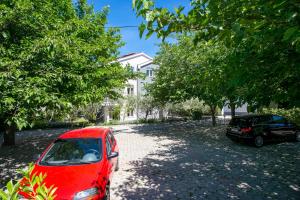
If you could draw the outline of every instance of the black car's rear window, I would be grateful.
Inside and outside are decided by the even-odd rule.
[[[232,119],[229,124],[231,126],[244,127],[248,127],[261,123],[268,121],[268,117],[266,116],[256,116],[254,117],[237,117]]]
[[[247,127],[251,126],[252,122],[251,124],[251,120],[244,118],[234,118],[230,121],[229,125],[233,126],[242,127]]]

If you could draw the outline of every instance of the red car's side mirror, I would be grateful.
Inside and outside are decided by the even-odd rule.
[[[117,152],[112,152],[110,153],[112,154],[108,155],[108,159],[114,158],[119,156],[119,153]]]

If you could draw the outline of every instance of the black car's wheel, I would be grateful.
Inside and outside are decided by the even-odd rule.
[[[295,138],[297,142],[300,142],[300,131],[297,131],[295,134]]]
[[[104,196],[103,200],[110,200],[110,187],[108,184],[106,187],[105,194],[105,198]]]
[[[257,147],[262,147],[264,143],[264,140],[262,136],[260,135],[259,135],[255,137],[254,140],[254,145]]]
[[[118,157],[115,169],[115,171],[118,171],[119,169],[119,159]]]
[[[238,140],[239,139],[235,138],[230,137],[229,139],[233,142],[238,142]]]

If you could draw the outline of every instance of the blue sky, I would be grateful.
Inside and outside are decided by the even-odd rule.
[[[132,0],[88,0],[89,4],[93,4],[95,9],[96,10],[100,10],[104,6],[110,5],[110,12],[108,16],[108,22],[107,26],[125,26],[129,25],[132,26],[139,25],[142,21],[142,19],[136,17],[131,4]],[[126,44],[120,50],[121,55],[134,52],[143,52],[151,56],[155,56],[155,54],[158,50],[157,44],[161,43],[161,40],[156,38],[155,34],[150,38],[146,40],[145,38],[140,39],[139,36],[138,28],[125,28],[121,29],[121,33],[123,40]],[[173,9],[179,5],[183,5],[184,6],[189,7],[190,0],[157,0],[156,2],[158,6],[165,7],[170,8],[168,9]]]

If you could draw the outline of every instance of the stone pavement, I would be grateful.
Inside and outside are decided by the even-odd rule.
[[[118,200],[122,199],[139,200],[164,199],[168,200],[207,199],[300,199],[300,143],[288,143],[270,144],[260,148],[256,148],[250,145],[235,143],[225,137],[225,125],[214,128],[200,125],[195,122],[178,122],[178,123],[154,125],[115,127],[117,131],[116,137],[120,147],[120,171],[115,174],[112,185],[112,200]]]
[[[300,143],[289,142],[267,145],[261,148],[256,148],[249,145],[234,143],[225,137],[225,126],[211,127],[199,122],[178,122],[172,123],[141,125],[127,125],[113,126],[120,150],[120,170],[115,173],[111,187],[112,200],[119,200],[124,199],[137,200],[168,199],[166,200],[208,199],[300,199]],[[23,136],[25,140],[15,148],[5,147],[0,149],[0,185],[9,178],[13,178],[15,169],[25,166],[31,159],[33,154],[41,152],[51,140],[65,130],[42,130],[43,135],[46,133],[46,137],[34,132],[30,133],[33,139]]]

